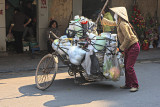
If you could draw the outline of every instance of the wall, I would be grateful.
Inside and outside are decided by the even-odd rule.
[[[81,17],[82,13],[82,0],[73,0],[73,17],[76,15],[80,15]]]
[[[47,45],[46,44],[46,33],[45,33],[48,27],[50,19],[53,19],[57,21],[59,26],[59,29],[61,33],[62,34],[57,36],[59,36],[63,35],[65,33],[65,29],[67,28],[70,21],[73,17],[73,13],[76,14],[82,15],[82,0],[42,0],[37,0],[38,2],[38,33],[37,39],[39,43],[41,50],[45,50]],[[44,8],[42,6],[42,1],[46,1],[46,6],[48,7]],[[73,1],[74,1],[74,7],[73,5]],[[72,11],[73,9],[73,12]]]
[[[38,21],[37,25],[38,23],[37,29],[37,33],[38,31],[37,35],[37,39],[41,50],[46,50],[47,48],[47,42],[46,31],[48,27],[48,0],[37,0],[38,4],[38,18],[37,16],[38,20]]]
[[[5,21],[5,0],[0,0],[0,51],[6,51],[6,40],[5,42],[6,34]]]
[[[71,12],[72,14],[72,7],[73,1],[71,0],[49,0],[49,19],[47,20],[50,20],[50,18],[53,18],[58,22],[59,26],[59,30],[61,31],[61,35],[63,35],[65,31],[65,30],[67,27],[70,20],[71,15],[72,16]]]
[[[160,0],[158,0],[158,17],[159,27],[160,25]]]

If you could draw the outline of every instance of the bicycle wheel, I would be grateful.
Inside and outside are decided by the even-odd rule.
[[[43,90],[47,89],[53,82],[55,78],[58,68],[58,57],[55,57],[57,56],[50,54],[48,54],[44,56],[40,61],[37,67],[35,77],[35,81],[38,89]]]

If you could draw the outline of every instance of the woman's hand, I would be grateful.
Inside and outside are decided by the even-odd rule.
[[[102,20],[103,19],[103,15],[102,13],[100,19]]]
[[[124,54],[124,50],[123,52],[120,48],[117,48],[117,51],[123,54]]]

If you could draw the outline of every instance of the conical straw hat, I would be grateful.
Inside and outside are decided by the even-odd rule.
[[[113,7],[115,8],[110,8],[111,10],[117,14],[122,18],[128,22],[129,22],[127,11],[125,7]]]

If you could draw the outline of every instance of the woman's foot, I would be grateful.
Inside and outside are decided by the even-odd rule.
[[[125,85],[124,86],[120,86],[121,89],[130,89],[132,88]]]
[[[130,92],[134,92],[138,91],[138,87],[132,87],[130,90]]]

